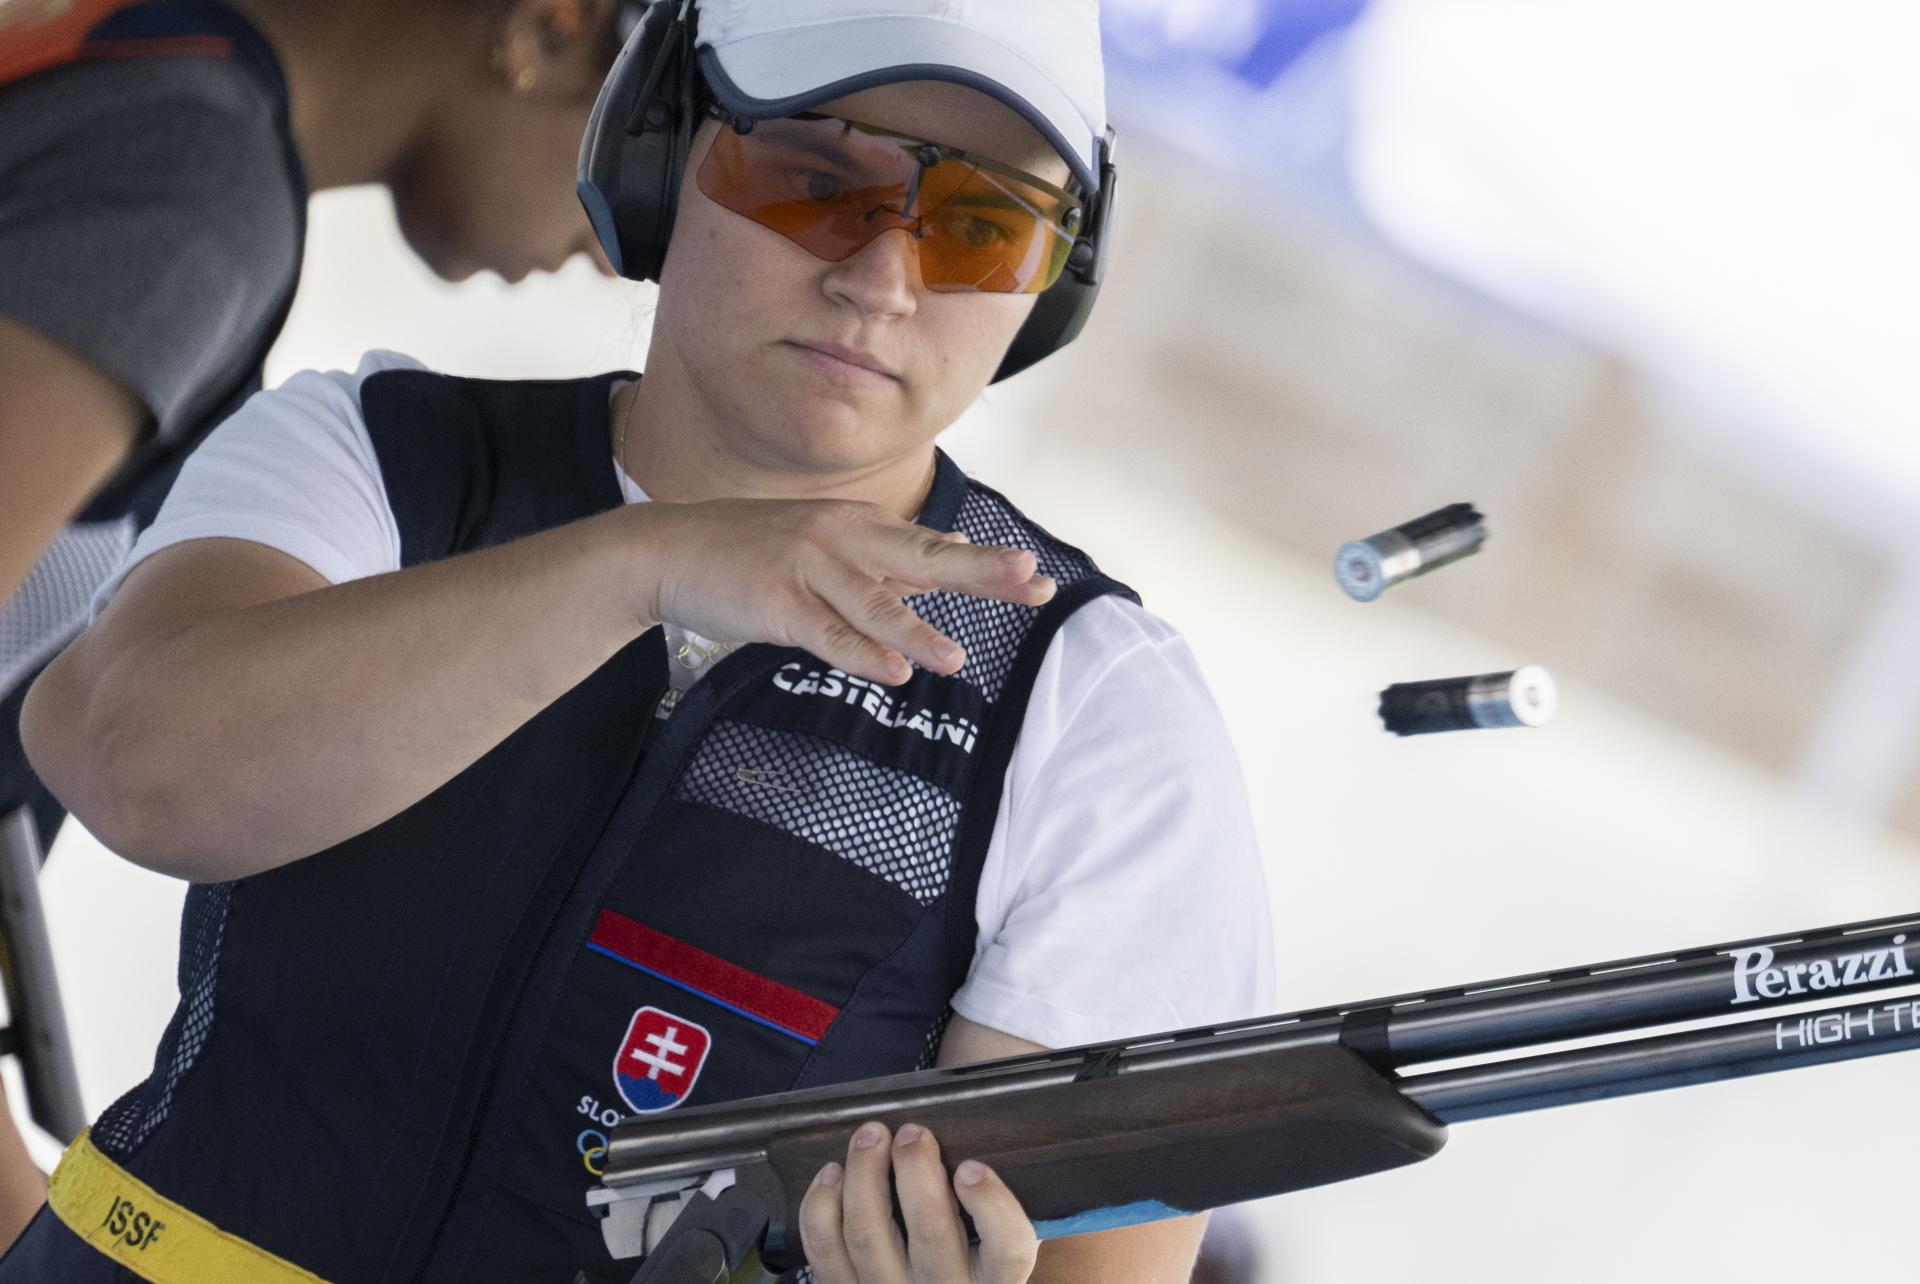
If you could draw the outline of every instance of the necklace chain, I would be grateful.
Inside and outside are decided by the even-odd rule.
[[[616,448],[616,464],[624,476],[631,477],[631,473],[626,469],[625,446],[637,397],[637,380],[628,388],[629,403],[622,414]]]
[[[683,667],[694,671],[708,663],[722,658],[736,649],[739,644],[730,642],[704,642],[677,625],[666,625],[667,637],[673,659]]]

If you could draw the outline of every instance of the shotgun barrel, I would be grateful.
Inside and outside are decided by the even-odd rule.
[[[1436,1119],[1449,1124],[1920,1048],[1920,995],[1886,1003],[1867,1003],[1655,1037],[1611,1042],[1588,1048],[1494,1061],[1475,1066],[1427,1073],[1399,1080],[1399,1090]]]
[[[699,1107],[613,1129],[600,1187],[590,1195],[615,1258],[649,1254],[633,1284],[680,1284],[716,1253],[734,1265],[753,1252],[772,1271],[800,1262],[791,1216],[816,1171],[843,1153],[852,1130],[867,1119],[928,1126],[949,1156],[986,1161],[1019,1196],[1043,1237],[1109,1228],[1321,1185],[1418,1161],[1440,1150],[1451,1123],[1920,1047],[1920,914],[1909,914],[1076,1048]],[[1595,1047],[1524,1051],[1634,1032]],[[1474,1058],[1481,1063],[1406,1073],[1409,1066]],[[703,1236],[694,1247],[654,1253],[687,1235]],[[1709,1021],[1708,1028],[1656,1033],[1664,1027]]]

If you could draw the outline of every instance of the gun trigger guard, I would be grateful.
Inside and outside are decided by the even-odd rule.
[[[650,1273],[650,1265],[663,1272],[686,1255],[677,1245],[682,1238],[712,1240],[724,1254],[727,1274],[739,1270],[760,1247],[776,1220],[784,1221],[784,1199],[777,1179],[763,1164],[747,1170],[724,1169],[713,1172],[701,1186],[676,1199],[652,1196],[645,1217],[646,1256],[633,1284],[647,1284],[672,1277]]]
[[[721,1239],[710,1230],[689,1229],[673,1238],[643,1262],[629,1284],[723,1284],[733,1274],[736,1264],[729,1256]]]
[[[650,1251],[658,1237],[650,1233],[654,1219],[652,1215],[655,1211],[663,1211],[672,1205],[654,1196],[643,1196],[609,1202],[600,1223],[603,1240],[610,1256],[616,1260],[640,1257]]]

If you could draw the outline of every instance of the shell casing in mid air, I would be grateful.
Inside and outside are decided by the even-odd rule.
[[[1390,685],[1380,693],[1379,713],[1387,730],[1402,736],[1448,731],[1523,726],[1539,727],[1551,719],[1557,707],[1557,688],[1550,674],[1538,666],[1529,665],[1513,671]]]
[[[1335,561],[1336,576],[1343,590],[1356,601],[1369,602],[1394,585],[1479,551],[1487,536],[1483,517],[1470,503],[1455,503],[1378,534],[1342,545]]]

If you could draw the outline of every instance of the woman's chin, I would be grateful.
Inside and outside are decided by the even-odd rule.
[[[844,404],[811,404],[798,405],[782,417],[768,437],[787,468],[813,475],[840,475],[864,472],[885,462],[888,454],[882,430]]]

